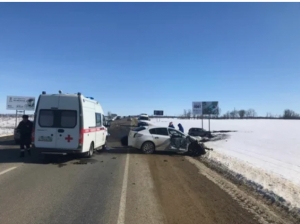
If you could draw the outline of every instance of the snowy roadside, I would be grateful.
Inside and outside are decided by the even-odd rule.
[[[0,115],[0,137],[6,136],[10,136],[13,135],[15,126],[16,124],[16,120],[15,115],[9,115],[11,116],[4,115]],[[19,115],[17,120],[17,124],[22,120],[21,115]],[[32,118],[34,117],[30,116],[30,120],[34,119]]]
[[[221,138],[216,141],[211,141],[204,143],[209,147],[215,150],[208,153],[203,159],[204,162],[212,164],[215,168],[221,169],[223,173],[227,174],[241,182],[245,183],[271,200],[275,201],[285,207],[298,213],[300,208],[300,153],[298,149],[300,145],[300,141],[296,135],[300,132],[300,127],[297,122],[293,122],[281,120],[211,120],[211,130],[233,130],[238,132],[225,133],[226,138]],[[176,128],[178,123],[182,123],[186,134],[191,127],[202,127],[201,120],[160,119],[152,119],[152,123],[162,126],[167,126],[170,121],[174,123]],[[204,128],[207,129],[208,125],[207,120],[204,120]]]
[[[15,118],[5,117],[1,116],[3,117],[0,117],[0,137],[6,136],[13,135],[14,131],[15,123]],[[20,119],[19,120],[20,122]]]

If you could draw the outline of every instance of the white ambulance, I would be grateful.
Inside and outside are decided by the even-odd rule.
[[[47,94],[44,91],[39,97],[35,113],[33,137],[32,141],[35,148],[44,154],[59,154],[80,153],[88,157],[92,156],[95,149],[99,149],[106,145],[107,129],[110,125],[105,121],[103,109],[100,104],[95,100],[93,98],[85,97],[80,93],[74,94],[63,94],[60,90],[58,94]]]

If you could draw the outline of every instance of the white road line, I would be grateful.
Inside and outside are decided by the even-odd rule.
[[[118,219],[117,224],[125,224],[125,218],[126,204],[127,188],[128,178],[129,160],[129,154],[127,153],[125,165],[125,169],[123,179],[122,189],[120,202],[119,209]]]
[[[0,171],[0,175],[2,175],[8,172],[17,168],[18,167],[12,167],[10,168],[5,170],[1,172]]]

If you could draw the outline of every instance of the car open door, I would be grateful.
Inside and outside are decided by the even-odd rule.
[[[188,151],[189,142],[186,135],[185,135],[179,131],[176,130],[172,128],[168,128],[168,129],[170,136],[170,142],[169,149],[172,151],[176,150],[183,151]]]

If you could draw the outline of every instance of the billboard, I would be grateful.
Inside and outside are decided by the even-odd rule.
[[[31,97],[17,96],[7,96],[7,104],[6,109],[9,110],[19,110],[30,111],[34,111],[35,109],[35,97]]]
[[[203,115],[217,115],[218,113],[218,101],[208,101],[206,102],[202,102],[202,111]]]
[[[154,110],[154,115],[159,115],[163,116],[163,110]]]
[[[195,115],[202,115],[202,102],[192,102],[192,113]]]

